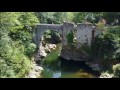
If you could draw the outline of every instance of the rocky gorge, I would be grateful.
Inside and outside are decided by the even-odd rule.
[[[57,45],[53,44],[44,43],[43,33],[48,29],[58,30],[62,39],[61,42],[61,50],[59,56],[59,57],[64,59],[70,61],[70,60],[77,61],[81,62],[84,61],[86,65],[90,67],[94,71],[100,72],[101,74],[102,65],[103,67],[101,60],[93,57],[94,58],[91,58],[92,54],[92,45],[94,46],[93,42],[96,37],[102,34],[103,30],[102,30],[96,26],[94,26],[91,24],[78,24],[76,25],[72,23],[68,23],[64,22],[63,25],[56,25],[48,24],[38,25],[37,29],[36,27],[36,32],[37,32],[35,37],[34,38],[35,41],[38,48],[38,51],[35,58],[36,62],[39,62],[48,55],[46,54],[49,53],[57,47],[55,46]],[[106,75],[109,76],[111,75]],[[104,74],[103,76],[105,76]],[[102,77],[101,75],[100,77]],[[43,31],[40,31],[41,30]],[[40,41],[37,41],[38,40]]]
[[[35,57],[35,61],[37,62],[41,62],[41,60],[47,56],[47,53],[49,53],[56,48],[56,45],[54,44],[50,44],[44,43],[43,31],[44,32],[49,28],[54,30],[58,30],[58,33],[59,31],[62,39],[61,42],[62,43],[60,57],[66,60],[84,61],[87,61],[86,65],[89,65],[92,69],[93,67],[93,70],[99,71],[99,65],[95,63],[91,63],[90,61],[90,63],[87,62],[88,60],[89,56],[87,52],[86,51],[82,49],[84,45],[84,44],[88,46],[92,45],[91,44],[91,41],[93,38],[101,33],[101,30],[96,27],[93,27],[92,24],[79,24],[75,25],[71,23],[68,23],[64,22],[63,25],[52,25],[48,24],[38,25],[35,30],[37,31],[35,32],[37,32],[35,37],[34,38],[36,44],[38,48],[38,51]],[[73,34],[72,38],[70,38],[72,34],[73,32]],[[38,40],[40,41],[37,41]]]

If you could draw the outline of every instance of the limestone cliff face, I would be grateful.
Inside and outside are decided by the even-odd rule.
[[[82,61],[87,61],[88,55],[85,51],[82,50],[75,47],[71,47],[66,45],[66,46],[63,47],[61,51],[60,57],[65,59],[68,60]]]
[[[42,67],[35,64],[33,64],[33,66],[31,70],[28,74],[28,75],[24,77],[26,78],[41,78],[41,75],[43,71],[44,71]]]
[[[48,53],[49,53],[56,48],[56,45],[54,44],[49,44],[47,42],[45,46],[40,46],[40,47],[35,57],[35,61],[41,61],[42,59],[42,58],[46,57]]]

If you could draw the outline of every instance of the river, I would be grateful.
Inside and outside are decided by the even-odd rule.
[[[99,77],[99,73],[94,71],[89,67],[84,63],[86,62],[82,62],[74,61],[70,60],[70,61],[62,59],[63,58],[59,58],[59,56],[61,49],[61,44],[57,44],[57,48],[47,55],[48,56],[44,58],[42,62],[42,66],[44,70],[42,74],[42,78],[95,78]]]

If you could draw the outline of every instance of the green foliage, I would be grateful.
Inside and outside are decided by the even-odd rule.
[[[85,18],[86,14],[85,12],[76,12],[74,13],[73,22],[78,23],[82,23]]]
[[[98,37],[96,37],[95,41],[93,42],[95,42],[92,47],[94,48],[92,48],[94,53],[95,54],[96,54],[100,57],[102,57],[106,59],[117,59],[117,56],[113,56],[118,54],[115,54],[118,52],[116,52],[118,48],[119,50],[119,42],[120,40],[116,40],[116,38],[120,39],[119,38],[112,34],[109,34],[107,33]]]
[[[73,15],[73,13],[69,12],[36,12],[36,15],[39,19],[40,23],[46,23],[50,24],[54,23],[55,24],[60,24],[64,22],[62,21],[72,21]]]
[[[30,56],[35,52],[36,46],[34,43],[30,43],[28,47],[25,49],[27,50],[25,50],[27,55]]]
[[[72,21],[76,23],[82,23],[85,19],[90,22],[93,23],[98,23],[101,18],[103,18],[107,20],[107,24],[108,24],[112,25],[110,24],[115,25],[120,25],[120,12],[74,12],[73,15],[73,20]]]
[[[44,34],[44,38],[46,41],[49,37],[50,40],[51,36],[52,31],[51,30],[47,30]]]
[[[111,23],[118,25],[120,25],[120,12],[104,12],[103,14],[103,18],[105,18],[106,19],[108,24],[113,24]],[[116,22],[117,23],[114,22],[116,18],[116,21],[118,18],[118,23]]]
[[[72,30],[71,32],[70,32],[66,35],[67,41],[68,44],[72,44],[73,43],[74,35]]]
[[[53,19],[53,23],[59,24],[63,22],[63,18],[65,18],[65,16],[63,12],[55,12],[54,15]]]
[[[113,26],[109,28],[108,27],[108,32],[113,34],[120,38],[120,26]]]
[[[115,25],[114,24],[115,19],[118,20],[118,25],[120,24],[120,13],[118,12],[95,12],[97,13],[89,12],[35,12],[37,13],[31,12],[0,12],[0,77],[4,78],[5,77],[24,77],[28,72],[31,66],[31,63],[30,58],[34,52],[36,48],[35,44],[32,43],[32,36],[33,38],[32,29],[33,27],[40,22],[43,23],[51,23],[60,24],[64,22],[62,21],[73,21],[76,23],[80,23],[84,21],[85,19],[89,21],[90,22],[94,23],[98,22],[100,18],[104,18],[107,19],[107,23],[109,24],[114,23],[111,25]],[[119,63],[120,57],[120,27],[118,26],[115,27],[111,27],[106,30],[106,32],[99,36],[95,38],[95,39],[92,43],[92,47],[89,49],[88,50],[86,46],[85,50],[89,53],[90,53],[97,58],[103,58],[103,61],[113,60],[114,61],[118,61]],[[47,38],[51,38],[51,42],[52,40],[56,40],[55,41],[59,40],[59,35],[57,32],[53,32],[52,30],[47,32],[46,32],[45,36],[46,40]],[[71,32],[66,36],[69,44],[72,44],[74,41],[74,36],[73,32]],[[104,25],[100,24],[99,25],[100,27],[104,27]]]
[[[31,47],[32,37],[33,36],[31,30],[34,25],[38,23],[38,19],[35,17],[34,13],[30,12],[32,13],[27,13],[29,12],[25,13],[21,13],[21,15],[18,20],[20,21],[21,25],[22,26],[24,27],[20,28],[17,30],[13,32],[10,32],[9,35],[12,39],[12,40],[16,41],[20,44],[24,46],[22,47],[25,48],[23,53],[29,56],[29,58],[32,54],[32,52],[33,54],[36,48],[37,47]],[[30,50],[31,49],[31,51],[27,51]],[[33,48],[34,50],[32,50]]]
[[[120,62],[120,38],[118,34],[120,29],[117,27],[116,29],[116,26],[113,30],[113,28],[109,28],[104,32],[102,32],[104,33],[100,35],[95,38],[94,39],[91,45],[91,52],[92,50],[91,56],[95,58],[96,59],[97,59],[101,60],[102,64],[106,67],[107,67],[111,64],[116,62]]]
[[[115,63],[112,67],[112,68],[107,69],[107,70],[102,72],[101,75],[103,78],[120,78],[120,63],[116,64]]]
[[[30,62],[29,58],[27,58],[24,54],[24,52],[23,54],[20,50],[19,52],[20,49],[19,48],[15,48],[12,56],[10,57],[12,58],[7,59],[11,62],[8,62],[8,65],[12,66],[15,73],[15,76],[18,77],[24,77],[28,72],[31,66],[31,62],[30,64],[31,60]]]
[[[118,12],[36,12],[37,17],[38,17],[40,22],[43,23],[54,23],[56,24],[63,23],[63,21],[71,22],[80,23],[81,23],[85,20],[86,20],[92,23],[98,23],[101,18],[103,18],[107,20],[107,24],[111,24],[115,25],[114,24],[118,25],[120,24],[120,20],[119,16],[120,18],[120,13]],[[116,23],[115,20],[118,20]]]
[[[95,19],[95,17],[93,13],[88,13],[88,15],[86,15],[85,20],[89,21],[90,22],[94,23]]]
[[[35,13],[38,18],[41,24],[42,23],[52,23],[52,21],[51,21],[53,18],[54,12],[37,12]]]
[[[6,64],[5,60],[1,58],[0,59],[0,78],[9,77],[13,77],[14,79],[15,75],[15,74],[12,68]]]
[[[104,16],[103,15],[103,12],[74,12],[73,15],[73,22],[77,23],[81,23],[85,20],[89,21],[91,23],[97,23],[99,21],[100,17]]]
[[[21,12],[1,12],[0,15],[0,48],[0,77],[2,78],[6,78],[6,77],[10,78],[17,77],[24,77],[29,71],[31,67],[31,62],[29,58],[27,57],[29,57],[28,52],[30,55],[34,52],[35,48],[35,45],[32,44],[32,34],[31,30],[34,25],[38,23],[38,21],[36,17],[33,12],[25,12],[27,13]]]
[[[51,64],[53,66],[51,67],[55,67],[57,65],[57,61],[58,63],[59,61],[58,57],[59,59],[59,53],[60,55],[61,47],[60,49],[61,44],[60,43],[55,45],[57,46],[55,50],[53,50],[50,54],[46,55],[48,56],[44,58],[44,64]]]
[[[8,47],[10,48],[5,48],[5,51],[4,49],[2,50],[1,51],[1,55],[0,53],[1,59],[0,57],[1,61],[1,65],[0,69],[1,73],[0,77],[24,77],[26,73],[28,73],[29,68],[30,70],[31,64],[30,66],[30,61],[22,52],[21,50],[20,52],[20,49],[21,47],[16,48],[16,47],[15,43],[11,43],[13,44]]]
[[[44,40],[45,42],[50,43],[56,44],[62,42],[60,40],[60,36],[58,32],[51,30],[47,30],[44,34]]]
[[[105,26],[105,24],[100,22],[99,21],[96,25],[98,28],[104,30]]]
[[[112,70],[113,68],[113,73],[115,78],[120,78],[120,64],[113,65],[113,66]]]
[[[33,26],[37,24],[38,23],[39,23],[38,19],[35,15],[34,12],[22,12],[19,18],[18,19],[21,24],[25,26]]]
[[[17,19],[20,15],[20,13],[12,12],[1,12],[0,15],[0,23],[1,29],[8,30],[8,31],[13,30],[15,26],[19,24],[19,21]]]
[[[74,14],[73,12],[65,12],[67,13],[64,12],[66,17],[64,17],[64,20],[68,22],[73,22]]]

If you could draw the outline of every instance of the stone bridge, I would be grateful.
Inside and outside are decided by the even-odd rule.
[[[80,59],[81,57],[75,56],[80,53],[78,51],[76,55],[76,51],[73,50],[73,52],[70,47],[68,50],[69,44],[67,42],[67,37],[66,37],[69,32],[73,31],[77,32],[75,34],[76,41],[77,45],[76,43],[76,47],[78,50],[81,46],[82,45],[85,43],[87,43],[87,45],[90,45],[93,38],[101,33],[101,30],[91,24],[76,24],[76,25],[72,23],[68,23],[64,22],[63,24],[43,24],[37,25],[34,31],[35,36],[34,39],[35,43],[37,46],[39,50],[41,50],[43,37],[43,33],[48,30],[54,30],[58,32],[59,32],[62,37],[62,44],[61,57],[62,57],[68,60],[73,59],[74,61],[74,59],[78,61],[80,61]],[[83,59],[81,59],[81,61],[84,61],[84,57]],[[67,57],[66,55],[67,53]]]

